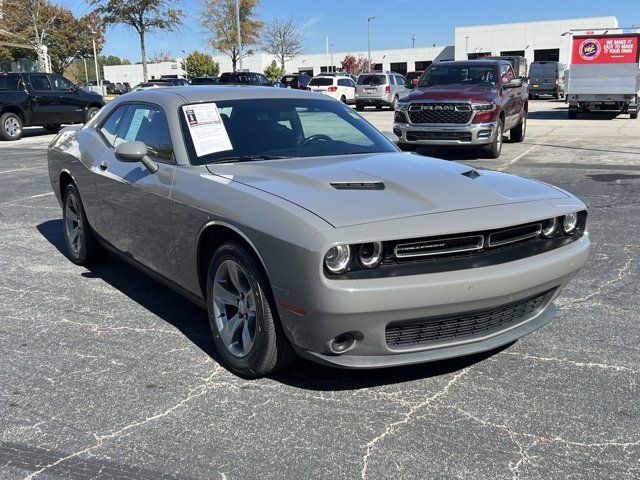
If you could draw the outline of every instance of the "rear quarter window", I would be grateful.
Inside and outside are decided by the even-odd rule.
[[[20,81],[19,77],[15,76],[7,77],[9,76],[0,76],[0,91],[18,91],[18,85]]]

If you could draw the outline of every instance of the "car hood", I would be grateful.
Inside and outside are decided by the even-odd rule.
[[[449,85],[445,86],[424,87],[413,89],[410,93],[403,101],[421,100],[457,100],[480,101],[489,101],[495,99],[498,95],[498,91],[496,88],[473,85]]]
[[[485,170],[476,170],[466,165],[405,153],[398,152],[347,156],[318,157],[213,165],[207,167],[212,174],[221,176],[225,182],[239,182],[285,199],[317,215],[335,227],[340,227],[418,215],[506,204],[568,197],[562,191],[542,183],[503,173]]]

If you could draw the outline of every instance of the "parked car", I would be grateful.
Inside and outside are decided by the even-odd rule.
[[[219,83],[222,84],[251,85],[256,86],[273,86],[272,82],[269,81],[266,76],[260,73],[250,72],[225,72],[220,75]]]
[[[307,87],[307,90],[325,94],[344,103],[352,104],[355,100],[355,90],[356,84],[350,77],[333,75],[331,76],[319,76],[312,78]]]
[[[68,79],[61,75],[41,73],[9,73],[0,75],[0,136],[6,140],[18,140],[22,135],[24,126],[43,126],[47,131],[56,132],[62,124],[84,123],[93,117],[104,104],[103,96],[81,90]]]
[[[529,98],[537,98],[542,95],[550,95],[557,99],[564,98],[565,94],[564,73],[567,65],[554,61],[535,61],[530,65],[529,75],[530,79],[529,86]]]
[[[322,72],[315,76],[345,76],[350,78],[355,82],[357,82],[357,75],[351,74],[347,72],[339,71],[335,71],[337,72]]]
[[[405,80],[402,75],[392,72],[376,72],[372,73],[365,73],[358,76],[355,97],[356,109],[360,111],[364,110],[365,106],[375,106],[379,111],[384,106],[388,106],[395,110],[398,100],[406,94],[407,90],[404,86]]]
[[[145,90],[159,88],[166,88],[173,87],[172,83],[166,82],[144,82],[137,85],[131,90],[132,92],[141,90]]]
[[[522,142],[525,138],[528,107],[527,87],[515,74],[509,62],[502,60],[472,60],[468,61],[442,62],[430,66],[421,78],[417,87],[399,103],[394,122],[394,132],[398,137],[399,146],[406,151],[421,145],[466,146],[480,146],[488,158],[498,158],[501,152],[504,132],[510,132],[511,142]]]
[[[299,89],[305,89],[311,80],[312,77],[304,73],[296,73],[292,74],[283,76],[280,82],[284,88]]]
[[[424,72],[424,70],[420,70],[416,71],[412,71],[408,72],[407,73],[405,77],[405,85],[404,83],[405,88],[410,90],[414,88],[418,83],[420,77]]]
[[[148,82],[164,82],[169,83],[174,86],[182,86],[189,85],[189,81],[187,79],[183,78],[165,77],[160,77],[162,78],[148,80],[150,81]]]
[[[213,76],[205,76],[203,77],[196,77],[191,80],[191,85],[211,85],[218,84],[219,82],[219,77]]]
[[[107,88],[107,92],[111,94],[121,95],[127,93],[132,90],[128,82],[114,82],[116,83],[111,83]]]
[[[64,131],[47,148],[51,187],[62,208],[61,230],[70,260],[83,266],[101,260],[108,250],[206,308],[219,358],[233,372],[250,378],[269,374],[288,365],[296,353],[319,363],[347,368],[391,367],[466,355],[504,346],[550,322],[556,310],[552,302],[589,257],[586,205],[568,193],[545,183],[490,170],[479,170],[454,162],[401,153],[389,140],[348,106],[312,92],[286,89],[212,87],[177,87],[136,92],[114,99],[86,128]]]
[[[486,60],[504,60],[508,61],[511,65],[517,77],[522,79],[523,81],[527,81],[528,77],[528,67],[527,69],[528,62],[525,56],[507,55],[503,56],[485,57]]]

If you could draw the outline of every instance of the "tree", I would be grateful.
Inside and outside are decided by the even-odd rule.
[[[159,50],[161,51],[156,51],[153,55],[150,60],[150,63],[171,62],[175,61],[173,57],[171,55],[170,51]]]
[[[122,65],[131,65],[131,63],[130,59],[127,58],[123,58],[121,62]]]
[[[264,69],[264,74],[270,81],[275,83],[280,81],[280,79],[284,76],[285,72],[285,67],[279,67],[274,59],[269,66]]]
[[[340,62],[342,70],[348,73],[358,75],[364,72],[368,72],[370,69],[368,60],[361,55],[357,58],[352,54],[347,54],[344,59]]]
[[[46,40],[57,18],[58,11],[49,0],[4,0],[2,3],[2,28],[9,40],[18,43],[25,43],[38,52],[38,59],[40,68],[44,71],[46,59],[42,56],[43,48]]]
[[[189,78],[204,76],[216,76],[219,74],[220,70],[219,64],[212,59],[210,55],[197,51],[192,51],[183,61],[182,67],[186,72]]]
[[[104,29],[100,24],[97,16],[91,14],[76,19],[68,8],[55,6],[57,12],[56,17],[46,41],[53,71],[57,73],[63,74],[76,58],[88,57],[93,55],[93,49],[92,38],[96,43],[96,51],[100,52],[104,43]]]
[[[260,0],[240,0],[240,15],[242,51],[238,50],[238,39],[236,23],[236,0],[204,0],[204,6],[202,14],[202,25],[206,30],[211,32],[210,44],[217,50],[229,56],[232,62],[233,71],[237,70],[238,60],[254,53],[250,48],[245,51],[245,47],[258,44],[263,23],[257,19],[255,11]]]
[[[184,13],[181,9],[175,8],[182,0],[90,0],[92,5],[96,7],[95,11],[101,16],[104,23],[113,25],[120,24],[130,26],[138,33],[140,44],[141,57],[143,68],[143,77],[146,82],[148,78],[145,41],[147,33],[154,31],[174,31],[183,24],[181,18]]]
[[[261,46],[264,51],[273,55],[279,62],[282,69],[285,69],[285,62],[303,53],[304,49],[302,30],[293,18],[283,21],[277,18],[268,24],[264,29],[261,41]]]

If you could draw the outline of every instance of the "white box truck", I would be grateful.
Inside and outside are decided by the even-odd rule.
[[[638,94],[640,90],[640,77],[638,44],[640,33],[603,33],[599,34],[588,32],[585,34],[575,34],[572,40],[572,53],[566,99],[569,105],[569,118],[576,118],[579,112],[588,112],[595,109],[617,110],[623,113],[629,113],[632,120],[638,117]]]

